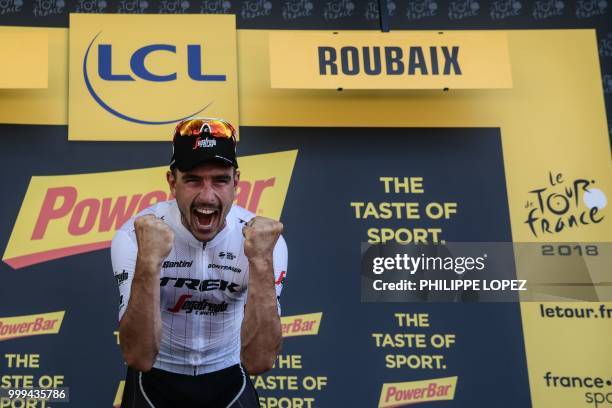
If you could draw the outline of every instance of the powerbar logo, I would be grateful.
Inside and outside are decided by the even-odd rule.
[[[59,333],[65,312],[66,311],[59,311],[50,313],[10,317],[4,317],[0,318],[0,341],[29,336],[48,334],[55,334]]]
[[[31,180],[2,259],[6,263],[15,269],[72,255],[108,248],[116,230],[139,211],[158,202],[171,199],[165,179],[167,166],[134,170],[59,176],[34,176]],[[250,156],[239,158],[242,174],[236,194],[236,204],[258,214],[276,219],[280,218],[297,151],[290,151]]]
[[[397,383],[387,383],[383,384],[378,407],[381,408],[396,407],[411,404],[421,403],[434,401],[453,400],[458,376],[426,380]]]
[[[323,312],[315,313],[281,317],[281,322],[282,336],[287,337],[309,335],[316,335],[318,334]]]

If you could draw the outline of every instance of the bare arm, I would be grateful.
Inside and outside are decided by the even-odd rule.
[[[171,250],[174,238],[173,232],[164,222],[151,215],[135,219],[135,226],[138,248],[135,269],[128,306],[119,324],[119,335],[121,348],[124,359],[130,367],[140,371],[149,371],[154,364],[158,354],[161,340],[162,329],[160,307],[160,296],[159,279],[162,262]]]
[[[259,374],[271,369],[281,348],[282,341],[280,319],[278,315],[276,294],[275,289],[272,256],[268,259],[249,260],[249,286],[244,318],[241,330],[241,357],[248,374]]]
[[[120,322],[119,327],[120,344],[123,356],[129,366],[139,371],[149,371],[153,365],[159,350],[161,338],[161,317],[159,304],[160,300],[159,277],[160,264],[151,263],[138,256],[136,263],[136,268],[132,284],[130,297],[127,309]]]
[[[244,317],[241,329],[241,359],[249,374],[259,374],[271,369],[281,348],[282,340],[280,320],[278,313],[274,278],[273,257],[274,248],[283,228],[282,223],[262,217],[255,217],[242,229],[245,237],[244,251],[249,261],[249,285]]]

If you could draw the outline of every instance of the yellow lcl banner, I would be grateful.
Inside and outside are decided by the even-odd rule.
[[[139,141],[170,140],[172,124],[190,116],[223,117],[238,126],[238,110],[235,15],[122,15],[70,14],[69,113],[69,140],[135,140]]]
[[[52,176],[38,176],[32,177],[4,254],[2,260],[15,269],[60,258],[101,249],[108,248],[116,230],[137,213],[155,203],[171,199],[165,176],[168,166],[140,169],[98,173]],[[247,176],[240,179],[236,194],[236,204],[259,215],[279,219],[281,214],[298,150],[239,157],[240,168]]]
[[[390,33],[370,32],[330,32],[281,31],[270,33],[269,42],[271,88],[334,89],[479,89],[512,88],[512,80],[506,33],[500,32],[433,32],[395,31]]]

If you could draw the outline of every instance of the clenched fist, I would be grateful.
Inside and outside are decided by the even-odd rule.
[[[252,262],[260,260],[271,260],[274,248],[279,237],[283,230],[283,224],[272,219],[257,216],[252,219],[243,227],[244,245],[244,252],[247,258]]]
[[[171,251],[174,241],[174,233],[170,227],[162,220],[150,214],[139,217],[134,221],[135,230],[138,248],[138,256],[145,261],[161,264]]]

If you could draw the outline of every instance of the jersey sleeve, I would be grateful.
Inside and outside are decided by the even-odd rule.
[[[274,249],[273,254],[273,258],[275,281],[275,288],[277,300],[278,313],[281,315],[281,310],[280,299],[281,293],[286,276],[287,272],[288,256],[288,251],[286,243],[283,237],[280,236]]]
[[[119,312],[118,317],[120,322],[127,307],[130,296],[131,287],[134,274],[137,254],[137,245],[133,238],[124,230],[118,230],[112,241],[111,248],[111,258],[114,276],[119,289]]]

